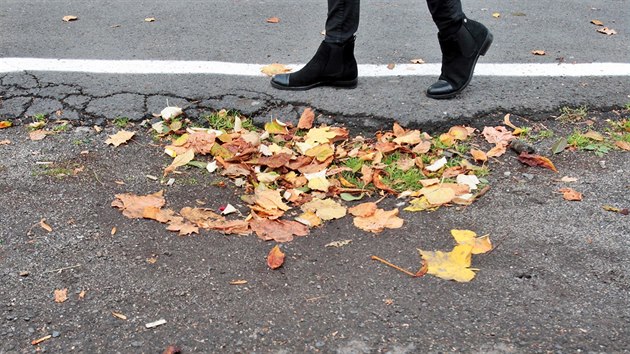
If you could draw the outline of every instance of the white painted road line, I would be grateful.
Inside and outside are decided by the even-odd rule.
[[[206,74],[244,76],[265,76],[261,72],[261,68],[268,64],[253,64],[210,61],[130,60],[94,60],[70,59],[15,58],[0,58],[0,73],[21,72],[27,71],[38,72],[67,72],[109,74]],[[577,64],[565,63],[542,64],[528,63],[480,63],[476,65],[475,76],[530,77],[577,77],[630,76],[630,63],[581,63]],[[385,65],[364,64],[359,66],[359,76],[364,77],[421,76],[437,76],[440,72],[440,64],[396,64],[391,70]],[[299,69],[303,64],[286,65],[295,70]]]

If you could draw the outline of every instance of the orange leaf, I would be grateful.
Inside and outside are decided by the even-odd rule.
[[[0,121],[0,129],[2,129],[7,128],[12,126],[12,122],[8,121]]]
[[[279,23],[280,21],[281,20],[277,17],[271,17],[266,20],[267,23]]]
[[[309,233],[309,229],[307,226],[295,221],[281,220],[271,220],[259,217],[255,217],[249,221],[251,229],[256,233],[258,237],[265,241],[274,240],[277,242],[287,242],[292,241],[294,236],[305,236]]]
[[[271,250],[268,255],[267,260],[267,265],[272,269],[276,269],[282,266],[284,262],[285,256],[285,255],[280,249],[279,245],[275,245]]]
[[[626,151],[630,151],[630,143],[621,140],[616,142],[615,141],[615,146],[616,146],[621,149]]]
[[[382,178],[379,174],[383,171],[378,170],[374,172],[372,182],[376,188],[388,192],[388,193],[397,194],[397,192],[382,182]]]
[[[546,55],[546,52],[543,50],[532,50],[531,52],[533,55],[542,56]]]
[[[368,203],[364,203],[360,204],[348,209],[348,213],[358,217],[368,217],[374,215],[377,209],[377,204],[373,202],[366,202]]]
[[[39,223],[40,227],[47,231],[47,232],[51,232],[53,231],[52,227],[45,222],[45,219],[41,219]]]
[[[111,204],[111,206],[122,210],[123,214],[124,215],[129,218],[144,218],[144,210],[151,207],[160,208],[165,205],[166,202],[163,196],[163,191],[160,191],[153,194],[142,196],[131,194],[115,194],[116,199]]]
[[[559,172],[558,171],[552,162],[548,158],[538,155],[533,154],[529,154],[526,152],[522,152],[518,157],[519,161],[530,166],[537,166],[547,168],[555,172]]]
[[[291,70],[292,69],[286,67],[285,65],[277,63],[275,63],[263,67],[261,68],[261,72],[266,75],[271,76],[282,73],[290,72]]]
[[[470,152],[474,160],[484,162],[488,160],[486,153],[480,150],[476,149],[471,149]]]
[[[353,221],[354,225],[362,230],[374,233],[380,233],[386,228],[394,229],[401,228],[404,222],[401,218],[398,217],[399,210],[395,209],[388,211],[381,209],[377,209],[373,215],[365,217],[355,217]]]
[[[29,138],[33,141],[38,141],[43,139],[50,133],[48,132],[40,129],[38,130],[37,130],[29,132]]]
[[[507,143],[505,142],[498,142],[491,150],[490,149],[486,155],[488,157],[498,157],[506,153]]]
[[[306,108],[301,115],[297,127],[299,129],[311,129],[315,118],[315,114],[311,108]]]
[[[582,201],[583,197],[581,193],[574,190],[570,188],[563,188],[558,191],[562,193],[565,200],[570,201]]]
[[[60,289],[54,290],[54,301],[58,303],[62,303],[66,301],[68,299],[67,294],[68,289],[66,288],[62,289]]]

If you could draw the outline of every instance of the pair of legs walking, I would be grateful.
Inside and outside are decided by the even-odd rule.
[[[360,0],[328,0],[328,15],[326,23],[326,36],[313,58],[300,70],[294,73],[275,75],[271,81],[273,87],[286,90],[305,90],[320,86],[331,86],[353,88],[357,86],[357,64],[354,56],[355,34],[358,29],[359,21]],[[478,57],[485,54],[493,39],[492,34],[480,23],[467,19],[463,12],[460,0],[426,0],[434,22],[438,28],[438,39],[442,53],[442,71],[438,81],[428,88],[426,94],[432,98],[451,98],[463,90],[470,82]]]

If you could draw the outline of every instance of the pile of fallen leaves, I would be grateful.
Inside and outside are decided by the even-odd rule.
[[[162,191],[149,195],[118,194],[112,204],[130,218],[152,219],[167,225],[167,229],[183,235],[199,233],[200,229],[215,230],[227,234],[247,235],[254,232],[260,239],[287,242],[298,236],[308,235],[311,229],[322,226],[325,222],[351,215],[357,228],[374,233],[402,227],[404,222],[397,208],[389,210],[379,208],[378,203],[389,195],[409,200],[405,211],[426,211],[449,205],[469,205],[488,190],[487,181],[478,177],[486,174],[488,158],[501,156],[518,133],[518,127],[510,132],[505,126],[485,128],[482,133],[487,141],[495,146],[487,152],[470,146],[470,139],[475,133],[474,127],[454,126],[447,132],[435,137],[419,130],[406,129],[395,123],[391,131],[380,131],[372,138],[357,136],[351,139],[346,128],[322,125],[314,127],[315,113],[306,108],[295,127],[275,119],[265,124],[264,129],[244,129],[241,117],[218,112],[231,121],[229,129],[185,127],[178,118],[182,111],[169,107],[162,112],[162,120],[151,127],[166,142],[165,153],[174,158],[162,173],[171,184],[182,166],[195,166],[228,178],[244,191],[241,199],[247,205],[248,211],[241,211],[228,204],[220,210],[194,207],[185,207],[178,211],[165,208],[166,202]],[[349,208],[345,205],[370,197],[380,200],[360,203]],[[228,218],[230,214],[242,215],[238,218]],[[541,157],[523,152],[522,156]],[[430,253],[423,253],[425,260]]]

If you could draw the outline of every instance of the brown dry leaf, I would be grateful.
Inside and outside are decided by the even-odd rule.
[[[262,218],[256,216],[248,222],[251,228],[259,238],[266,241],[273,240],[280,243],[292,241],[295,236],[305,236],[309,234],[309,229],[307,226],[295,221],[283,220],[273,220]]]
[[[418,154],[422,154],[426,153],[431,150],[431,145],[432,145],[431,141],[422,141],[422,142],[416,145],[412,150],[412,152]]]
[[[621,149],[626,151],[630,151],[630,143],[629,143],[625,141],[620,140],[615,142],[615,146]]]
[[[0,121],[0,129],[4,129],[12,126],[12,122],[8,121]]]
[[[414,58],[416,59],[412,59],[409,61],[413,64],[423,64],[426,62],[423,59],[419,58]]]
[[[555,172],[559,172],[558,171],[552,162],[548,158],[538,155],[533,154],[529,154],[526,152],[522,152],[518,157],[519,161],[530,166],[537,166],[547,168]]]
[[[267,18],[266,21],[268,23],[279,23],[280,21],[281,20],[277,17],[270,17],[272,18]]]
[[[373,215],[366,217],[355,217],[353,222],[356,227],[368,232],[377,233],[382,232],[385,228],[396,229],[402,227],[404,220],[398,217],[399,210],[397,208],[389,211],[381,209],[377,209]]]
[[[110,235],[114,236],[117,232],[117,228],[115,227],[114,226],[111,230]]]
[[[164,206],[166,202],[163,196],[163,190],[149,195],[141,196],[127,193],[125,194],[115,194],[116,199],[111,204],[111,206],[122,210],[123,215],[129,218],[144,218],[145,209],[153,207],[159,209]]]
[[[145,18],[144,21],[147,22],[154,22],[157,20],[153,17],[147,17],[149,18]]]
[[[542,56],[546,55],[546,52],[543,50],[532,50],[531,52],[533,55]]]
[[[75,21],[79,18],[76,16],[71,15],[67,15],[62,18],[62,21],[67,22]]]
[[[117,147],[122,144],[127,143],[135,134],[135,132],[125,131],[126,130],[122,130],[113,135],[110,135],[108,139],[104,142],[107,144],[116,146]]]
[[[596,141],[604,141],[604,137],[601,133],[591,130],[589,130],[589,131],[581,135],[583,135],[583,136]]]
[[[608,35],[615,35],[617,34],[616,30],[607,27],[597,28],[597,32]]]
[[[386,192],[394,194],[397,194],[397,192],[383,182],[382,183],[382,178],[380,174],[384,171],[380,170],[376,170],[373,175],[372,182],[376,188],[377,188]]]
[[[62,289],[58,289],[54,290],[54,301],[57,303],[62,303],[66,301],[68,299],[67,294],[68,289],[66,288]]]
[[[421,134],[419,130],[411,130],[400,136],[399,136],[393,140],[394,143],[399,144],[405,144],[414,145],[418,144],[422,142]]]
[[[30,140],[34,141],[38,141],[44,139],[50,132],[45,131],[41,129],[40,129],[33,131],[29,132],[29,136]]]
[[[514,139],[512,133],[503,126],[499,126],[495,127],[484,127],[482,134],[485,138],[488,143],[492,144],[496,144],[502,142],[508,142]]]
[[[116,318],[122,320],[127,320],[127,316],[124,315],[124,314],[112,311],[111,310],[111,314]]]
[[[226,234],[244,235],[243,236],[251,234],[251,231],[249,227],[249,222],[245,220],[228,220],[224,221],[218,220],[209,225],[208,229],[216,230]]]
[[[558,191],[563,194],[563,198],[568,201],[582,201],[583,197],[583,195],[579,192],[578,192],[571,188],[563,188]]]
[[[86,295],[86,291],[84,290],[83,290],[78,294],[78,298],[81,300],[84,299]]]
[[[195,153],[193,149],[188,149],[185,153],[176,156],[170,165],[165,168],[163,175],[165,176],[172,172],[177,168],[183,166],[187,164],[193,160],[195,156]]]
[[[303,213],[294,219],[297,221],[309,227],[317,227],[321,225],[322,223],[322,219],[315,214],[314,212],[310,211]]]
[[[471,148],[470,153],[475,161],[479,161],[484,162],[488,160],[486,153],[480,150],[476,149],[472,149]]]
[[[248,281],[247,280],[237,279],[238,280],[233,280],[228,283],[231,285],[244,285],[248,283]]]
[[[164,351],[162,354],[181,354],[182,350],[178,347],[173,345],[169,345]]]
[[[278,63],[274,63],[269,65],[261,67],[261,72],[266,75],[268,76],[272,76],[278,74],[290,72],[293,69],[291,69],[287,67],[283,64]]]
[[[605,24],[602,21],[594,19],[595,20],[592,20],[589,22],[597,26],[602,26]]]
[[[215,142],[216,136],[215,132],[209,133],[204,131],[202,132],[195,132],[189,135],[186,143],[181,146],[187,149],[192,148],[194,152],[202,155],[211,154],[213,146]]]
[[[199,227],[188,221],[186,221],[182,218],[177,218],[170,221],[169,225],[167,226],[167,230],[172,231],[177,231],[180,236],[190,235],[194,233],[199,235]]]
[[[306,108],[301,115],[301,116],[298,122],[297,128],[300,129],[311,129],[313,126],[313,124],[315,117],[314,111],[310,108]]]
[[[283,253],[279,246],[280,245],[275,245],[270,251],[267,257],[267,264],[270,269],[276,269],[282,266],[284,262],[285,258],[285,253]]]
[[[266,190],[258,188],[255,191],[254,202],[259,206],[265,209],[270,210],[279,210],[286,211],[290,209],[290,206],[286,205],[282,200],[279,190],[274,190],[268,189]]]
[[[0,141],[0,145],[7,145],[11,144],[11,141],[7,139],[3,140]]]
[[[349,213],[354,216],[361,217],[366,217],[374,215],[377,209],[377,204],[373,202],[368,202],[360,204],[348,209],[348,213]]]
[[[389,63],[387,66],[387,67],[389,70],[393,70],[395,67],[395,63]]]
[[[39,223],[39,226],[43,229],[50,233],[51,232],[53,231],[52,227],[45,222],[45,219],[41,219]]]
[[[508,144],[505,142],[500,142],[495,145],[492,149],[487,152],[486,156],[489,157],[497,157],[501,156],[506,153],[507,148]]]

